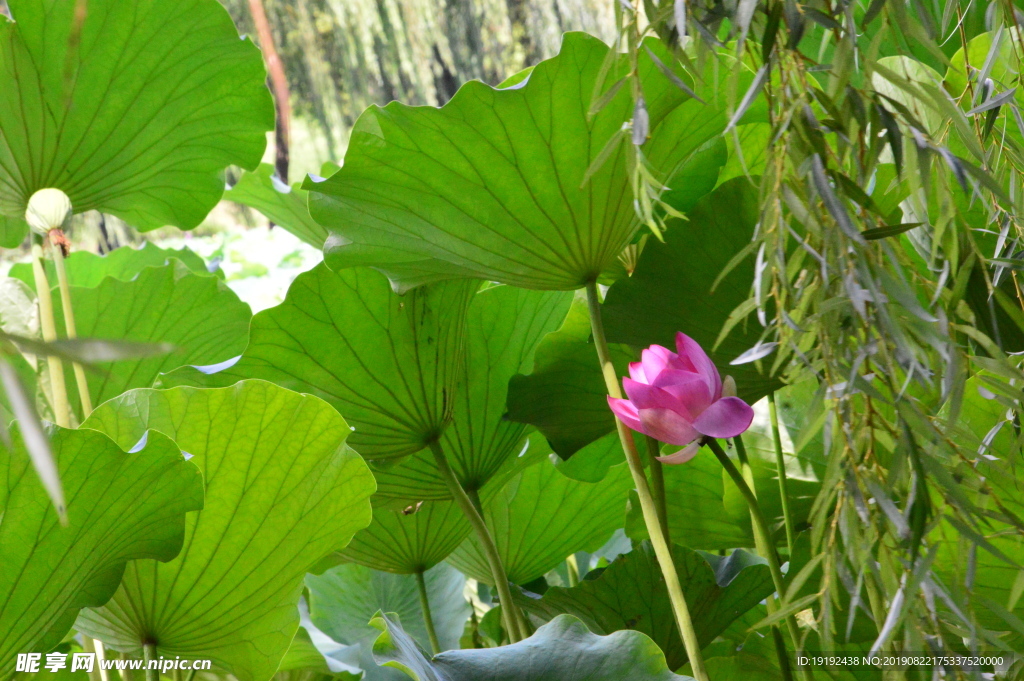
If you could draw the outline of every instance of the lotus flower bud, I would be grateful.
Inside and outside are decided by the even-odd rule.
[[[723,382],[716,367],[697,342],[680,332],[676,338],[676,353],[656,344],[644,350],[641,361],[630,365],[630,377],[623,379],[623,387],[629,399],[608,398],[610,407],[617,417],[630,428],[666,443],[684,447],[680,452],[659,459],[666,463],[683,463],[695,456],[704,437],[721,438],[735,437],[748,429],[753,419],[753,409],[736,395],[736,382],[729,376]]]
[[[35,232],[46,237],[52,229],[62,229],[72,211],[72,205],[70,199],[63,191],[53,188],[46,188],[35,192],[30,199],[25,214],[25,218],[30,228]]]

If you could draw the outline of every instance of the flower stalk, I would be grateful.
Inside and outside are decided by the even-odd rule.
[[[776,400],[774,391],[768,394],[769,413],[776,461],[778,482],[782,507],[789,556],[792,560],[795,543],[795,536],[794,523],[790,505],[788,489],[788,482],[783,453]]]
[[[38,303],[43,340],[48,343],[55,341],[57,336],[51,291],[43,263],[43,238],[33,234],[32,252],[32,266]],[[71,428],[66,386],[62,359],[52,355],[45,358],[50,384],[51,405],[55,422],[59,427]]]
[[[752,521],[755,538],[759,552],[767,561],[778,598],[783,598],[785,594],[785,584],[778,555],[771,540],[771,532],[755,495],[743,475],[736,467],[716,439],[708,437],[705,442],[713,452],[736,486],[738,490],[747,502]],[[795,648],[799,652],[799,632],[794,619],[791,615],[784,618],[786,627]],[[776,610],[775,601],[771,596],[768,600],[769,614]],[[806,667],[801,667],[804,680],[813,678]]]
[[[480,542],[489,565],[502,609],[502,618],[512,643],[516,643],[526,637],[525,629],[516,614],[509,587],[509,582],[497,548],[481,513],[459,482],[447,459],[439,442],[435,439],[429,445],[439,471],[453,497],[474,530]]]
[[[652,495],[631,431],[620,419],[616,417],[616,426],[639,499],[644,520],[660,567],[665,580],[676,621],[695,677],[699,681],[709,681],[700,646],[672,557],[671,550],[659,519],[656,503]],[[590,281],[586,286],[588,304],[594,341],[609,397],[621,399],[622,395],[617,374],[612,363],[602,321],[599,295],[596,282]]]
[[[77,330],[73,308],[70,288],[65,265],[65,256],[63,242],[51,238],[51,250],[58,281],[64,318],[66,336],[69,340],[77,338]],[[83,420],[91,414],[93,407],[85,370],[79,362],[73,362],[73,369],[82,409],[82,416]]]
[[[659,459],[660,453],[660,443],[654,438],[646,435],[646,440],[648,455],[648,465],[650,470],[652,490],[663,532],[667,542],[671,545],[670,531],[669,527],[663,465]]]

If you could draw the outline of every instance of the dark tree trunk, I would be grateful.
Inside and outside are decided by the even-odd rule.
[[[284,65],[277,51],[269,21],[262,0],[249,0],[249,7],[267,68],[276,108],[275,143],[276,154],[275,161],[276,172],[280,180],[287,184],[289,179],[289,147],[291,114],[290,91]]]

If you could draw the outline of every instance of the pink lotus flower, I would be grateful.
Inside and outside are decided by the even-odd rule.
[[[658,459],[666,463],[684,463],[697,454],[702,437],[723,438],[735,437],[748,429],[753,419],[753,409],[735,394],[735,384],[730,377],[723,383],[716,367],[696,341],[679,332],[676,338],[677,354],[659,345],[653,345],[642,352],[642,361],[630,364],[630,378],[623,378],[623,387],[629,399],[608,398],[610,408],[621,421],[630,428],[666,443],[685,447],[681,452]]]

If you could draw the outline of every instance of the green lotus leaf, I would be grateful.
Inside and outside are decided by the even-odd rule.
[[[556,681],[690,681],[691,677],[674,674],[666,666],[664,654],[650,638],[637,631],[619,631],[607,636],[599,636],[588,631],[584,624],[572,616],[562,615],[541,627],[528,639],[515,644],[496,648],[450,651],[431,657],[404,631],[397,615],[379,613],[370,623],[382,632],[373,645],[374,657],[379,664],[394,667],[416,681]]]
[[[409,574],[428,569],[451,554],[469,535],[471,528],[458,506],[450,500],[412,501],[402,498],[407,490],[429,490],[431,486],[442,486],[435,464],[421,455],[417,455],[385,471],[375,471],[378,483],[378,492],[374,497],[375,508],[373,521],[370,526],[356,535],[351,544],[338,554],[339,559],[355,562],[375,569],[403,574]],[[488,499],[526,469],[547,459],[551,451],[535,433],[516,445],[519,455],[507,459],[479,493],[480,498]],[[391,495],[399,484],[403,486],[397,497]],[[382,493],[381,488],[390,484],[392,491]],[[437,494],[447,493],[444,486]]]
[[[137,249],[127,246],[115,249],[107,254],[99,255],[86,251],[72,252],[64,262],[69,284],[74,287],[95,288],[107,277],[123,281],[131,281],[147,267],[157,267],[169,264],[172,259],[179,261],[195,274],[210,275],[203,259],[188,248],[174,249],[162,248],[151,242],[146,242],[142,248]],[[34,290],[35,282],[31,263],[17,263],[10,268],[9,276],[21,280]],[[58,281],[52,260],[46,260],[45,264],[49,282],[54,283]]]
[[[632,480],[624,463],[611,469],[604,479],[596,483],[586,483],[564,477],[549,460],[529,467],[484,501],[484,516],[491,531],[510,580],[518,584],[525,584],[543,575],[564,561],[567,556],[581,550],[593,552],[602,546],[623,523],[628,490],[632,487]],[[472,578],[485,583],[493,583],[487,563],[475,537],[471,536],[448,558],[448,562]]]
[[[24,240],[29,230],[27,223],[22,217],[8,216],[0,214],[0,248],[10,249],[14,249],[21,245]]]
[[[478,492],[490,481],[513,455],[522,451],[525,425],[505,418],[509,379],[533,366],[535,350],[549,332],[553,331],[563,322],[573,296],[565,292],[536,292],[505,286],[493,286],[479,291],[473,298],[467,319],[465,367],[457,387],[452,425],[443,434],[441,444],[461,484],[467,491]],[[432,454],[425,450],[398,467],[378,472],[379,496],[410,500],[451,498],[447,487],[438,475]]]
[[[313,643],[306,627],[300,626],[297,631],[274,677],[275,681],[359,681],[364,677],[360,670],[353,668],[345,669],[337,672],[332,670],[324,656]]]
[[[343,169],[324,182],[306,181],[311,216],[332,231],[324,250],[331,268],[365,265],[381,268],[402,289],[445,278],[472,277],[534,289],[564,290],[580,288],[613,265],[638,228],[626,158],[632,151],[622,125],[632,118],[634,106],[629,87],[619,88],[596,114],[589,114],[609,48],[598,39],[582,33],[567,33],[558,56],[538,64],[523,82],[501,90],[476,81],[467,82],[444,107],[410,107],[397,102],[367,109],[354,126]],[[713,186],[719,168],[713,163],[686,164],[697,151],[720,134],[726,123],[721,111],[696,103],[680,112],[684,96],[643,51],[639,73],[650,115],[651,139],[644,147],[651,169],[675,186]],[[608,91],[630,69],[626,57],[611,57],[601,91]]]
[[[745,178],[737,178],[727,182],[702,199],[687,215],[687,221],[672,221],[662,243],[649,239],[632,276],[611,286],[602,309],[608,341],[640,347],[659,344],[675,350],[675,334],[681,331],[696,340],[709,354],[723,376],[730,375],[736,379],[738,395],[751,404],[782,384],[769,373],[774,356],[769,356],[763,371],[754,362],[732,367],[731,362],[760,341],[763,329],[757,323],[738,324],[716,345],[720,333],[736,308],[750,298],[754,275],[754,252],[740,262],[715,286],[716,280],[729,263],[751,243],[759,216],[757,189]]]
[[[578,617],[593,633],[606,634],[626,629],[641,631],[654,640],[665,654],[669,668],[677,669],[687,662],[688,658],[676,625],[661,570],[650,544],[645,542],[629,553],[621,556],[605,569],[589,575],[575,587],[550,587],[540,599],[518,591],[516,596],[517,603],[528,612],[544,621],[550,621],[562,613]],[[702,553],[676,545],[673,549],[673,557],[701,646],[707,646],[736,619],[775,591],[766,561],[742,550],[736,550],[726,557]]]
[[[115,592],[129,560],[169,561],[181,551],[186,526],[185,513],[203,508],[202,476],[196,466],[186,460],[171,440],[161,434],[152,434],[145,447],[128,454],[105,434],[89,430],[68,430],[55,427],[50,431],[52,453],[56,460],[66,499],[67,527],[60,526],[58,516],[36,474],[17,428],[11,428],[12,445],[0,457],[0,475],[5,481],[0,490],[0,616],[0,678],[11,678],[17,653],[49,650],[59,644],[72,626],[81,608],[103,605]]]
[[[554,462],[559,471],[567,477],[584,482],[598,482],[606,476],[610,468],[623,462],[625,457],[619,437],[617,432],[612,432],[591,443],[575,453],[572,457],[566,460],[560,458]]]
[[[962,46],[950,59],[950,64],[942,82],[951,96],[956,97],[969,93],[968,74],[971,68],[977,69],[989,62],[993,39],[996,35],[995,30],[976,35],[968,40],[966,50]],[[1004,90],[1014,87],[1019,71],[1020,58],[1015,49],[1015,45],[1020,39],[1017,27],[1002,30],[998,50],[991,58],[991,64],[988,68],[987,77],[991,78],[996,89],[990,94],[997,95]],[[964,100],[965,104],[971,101],[969,97]],[[966,108],[975,106],[973,102]],[[1021,92],[1016,97],[1019,101]],[[975,104],[981,104],[980,100]]]
[[[738,126],[736,132],[739,142],[740,153],[736,153],[731,141],[728,147],[735,152],[728,155],[728,159],[721,169],[718,179],[718,184],[723,184],[736,177],[748,177],[752,179],[764,174],[768,158],[768,152],[772,135],[772,126],[768,123],[757,122]],[[879,181],[879,187],[883,183]]]
[[[262,164],[253,172],[244,172],[238,182],[224,194],[224,198],[257,210],[275,224],[318,249],[322,249],[329,232],[311,218],[307,206],[307,192],[297,183],[290,186],[283,183],[274,175],[275,169],[271,164]]]
[[[372,654],[373,643],[378,633],[369,623],[376,613],[383,608],[399,613],[409,628],[409,636],[428,649],[430,645],[415,577],[376,571],[359,565],[340,565],[319,576],[307,576],[311,620],[322,631],[338,642],[356,648],[346,652],[346,660],[356,656],[366,674],[365,681],[400,681],[403,677],[392,670],[375,666]],[[432,618],[441,648],[445,650],[457,648],[471,609],[463,595],[466,579],[458,571],[446,565],[440,565],[424,573],[424,578]]]
[[[242,681],[264,681],[274,675],[299,625],[298,603],[305,574],[348,543],[355,532],[369,525],[373,478],[363,460],[345,444],[351,429],[330,405],[315,397],[295,393],[262,381],[246,381],[225,389],[133,390],[98,407],[83,427],[104,431],[122,445],[133,443],[149,430],[167,434],[186,452],[205,475],[206,505],[202,512],[188,516],[185,549],[171,562],[136,561],[130,565],[120,589],[105,607],[82,612],[77,628],[121,651],[140,657],[144,641],[155,644],[158,656],[207,659]]]
[[[173,349],[167,353],[97,365],[88,375],[89,391],[94,404],[99,404],[130,389],[150,387],[161,373],[188,364],[207,364],[228,359],[240,353],[245,347],[251,315],[250,307],[238,299],[237,295],[216,277],[192,273],[181,261],[172,260],[167,266],[145,268],[131,282],[107,278],[94,288],[72,287],[70,294],[73,302],[78,333],[81,338],[170,344]],[[69,402],[78,410],[78,390],[71,366],[66,365]],[[53,290],[59,334],[63,335],[63,318],[59,287]]]
[[[591,328],[586,302],[577,297],[562,326],[543,340],[537,350],[532,374],[513,376],[508,385],[508,419],[534,425],[547,439],[553,449],[561,458],[566,458],[615,429],[614,416],[608,407],[606,387],[591,337]],[[626,346],[616,344],[611,347],[612,357],[619,375],[626,373],[629,362],[635,359],[634,352]]]
[[[267,380],[287,388],[317,395],[335,407],[354,427],[349,442],[367,459],[401,458],[421,450],[444,430],[452,418],[459,374],[463,369],[466,312],[478,281],[445,282],[400,296],[394,294],[384,276],[366,267],[334,272],[322,264],[294,279],[282,304],[257,314],[252,320],[249,345],[236,364],[210,374],[190,368],[165,377],[164,385],[189,384],[221,387],[249,377]]]
[[[509,458],[520,451],[525,428],[523,424],[504,419],[509,379],[532,367],[535,350],[543,338],[563,322],[572,299],[572,294],[559,292],[535,292],[504,286],[495,286],[481,291],[474,296],[467,320],[465,368],[455,394],[455,416],[452,427],[443,434],[441,444],[464,488],[472,491],[479,490],[493,477]]]
[[[890,72],[897,80],[891,80],[880,72],[873,72],[871,78],[874,90],[906,107],[925,128],[924,132],[935,135],[946,122],[942,112],[928,96],[926,89],[938,86],[942,79],[939,73],[929,66],[908,56],[886,56],[878,60],[879,64]],[[890,104],[887,108],[893,108]]]
[[[973,542],[948,521],[939,522],[929,538],[936,546],[935,571],[941,576],[943,585],[958,597],[965,597],[964,584],[970,583],[971,595],[985,605],[979,609],[978,617],[983,626],[993,630],[1008,631],[1013,628],[1006,617],[1024,617],[1024,603],[1021,598],[1022,579],[1020,565],[1024,564],[1024,543],[1012,525],[991,521],[982,533],[988,545],[1001,555],[983,546],[972,546]],[[1001,505],[1019,518],[1024,514],[1024,496],[1021,492],[1024,476],[1019,462],[1024,446],[1022,436],[1007,417],[1008,411],[1002,397],[989,388],[992,376],[980,375],[967,379],[956,436],[960,444],[979,453],[976,466],[991,491],[982,493],[965,485],[963,491],[977,503],[985,503],[997,497]]]
[[[172,224],[186,230],[199,225],[223,194],[222,169],[233,164],[252,169],[258,165],[266,145],[265,133],[274,127],[274,110],[260,53],[250,41],[240,39],[228,13],[216,0],[90,0],[84,18],[77,16],[79,4],[41,0],[11,0],[7,3],[15,22],[0,22],[0,139],[0,215],[22,218],[30,196],[40,188],[61,188],[71,199],[75,212],[98,210],[118,216],[142,231]]]
[[[399,510],[375,508],[371,525],[356,534],[352,541],[339,555],[343,559],[378,570],[402,574],[411,574],[428,570],[442,561],[461,544],[471,531],[470,524],[454,501],[427,501]]]

